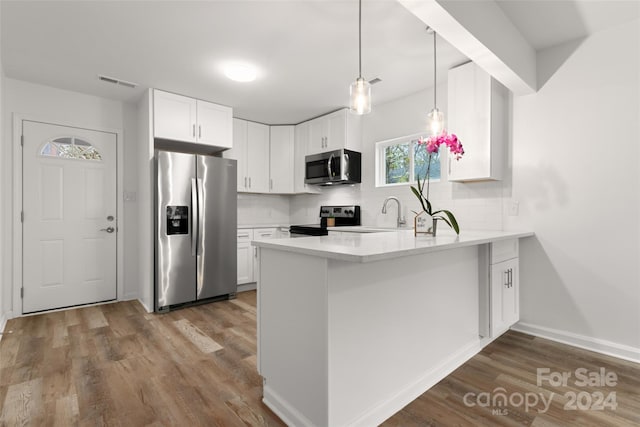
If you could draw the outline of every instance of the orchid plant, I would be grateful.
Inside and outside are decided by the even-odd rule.
[[[417,141],[419,145],[424,145],[428,154],[428,161],[425,179],[421,181],[419,175],[417,177],[417,186],[411,186],[411,190],[420,202],[424,211],[433,218],[437,220],[441,220],[448,224],[459,235],[459,226],[455,217],[449,210],[441,210],[433,211],[429,196],[430,172],[432,156],[439,151],[440,147],[444,145],[448,147],[450,152],[454,155],[457,161],[464,155],[464,150],[462,145],[455,134],[448,134],[444,129],[441,134],[432,136],[426,139],[421,138]],[[426,196],[424,190],[425,184],[426,182]]]

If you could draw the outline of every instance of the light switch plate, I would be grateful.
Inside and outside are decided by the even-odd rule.
[[[511,200],[509,207],[509,210],[508,215],[511,216],[518,216],[519,214],[519,201],[515,200]]]
[[[137,192],[125,191],[124,194],[124,201],[136,201],[137,194],[135,193]]]

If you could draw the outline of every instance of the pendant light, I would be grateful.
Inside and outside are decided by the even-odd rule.
[[[359,0],[359,77],[350,86],[350,110],[352,113],[360,115],[370,113],[371,109],[371,87],[369,82],[362,77],[362,55],[361,40],[362,4],[362,0]]]
[[[427,117],[428,130],[432,136],[434,135],[438,135],[443,132],[444,126],[444,115],[437,107],[436,89],[437,79],[437,73],[436,36],[436,32],[428,26],[426,30],[433,33],[434,71],[434,83],[433,87],[434,97],[433,108]]]

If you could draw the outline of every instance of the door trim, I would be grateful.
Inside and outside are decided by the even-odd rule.
[[[7,319],[23,316],[21,292],[23,280],[22,273],[23,251],[23,233],[21,217],[23,202],[23,154],[21,144],[22,127],[23,121],[29,121],[114,134],[116,138],[116,198],[118,225],[118,229],[116,237],[116,302],[125,299],[137,298],[137,294],[124,296],[123,266],[124,262],[124,234],[126,230],[126,224],[124,224],[124,192],[123,188],[124,178],[124,158],[123,131],[119,129],[113,129],[96,126],[89,126],[77,123],[61,123],[56,120],[47,120],[46,118],[14,113],[12,113],[13,121],[12,131],[13,165],[13,181],[12,190],[13,196],[12,217],[12,284],[12,306],[6,314]]]

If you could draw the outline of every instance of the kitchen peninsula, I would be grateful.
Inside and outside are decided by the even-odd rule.
[[[534,235],[528,232],[465,231],[459,236],[446,232],[436,237],[414,237],[412,230],[372,233],[342,233],[327,236],[254,241],[259,250],[258,303],[258,369],[264,380],[263,401],[290,426],[364,426],[377,425],[409,403],[475,354],[517,320],[518,307],[517,278],[518,239]]]

